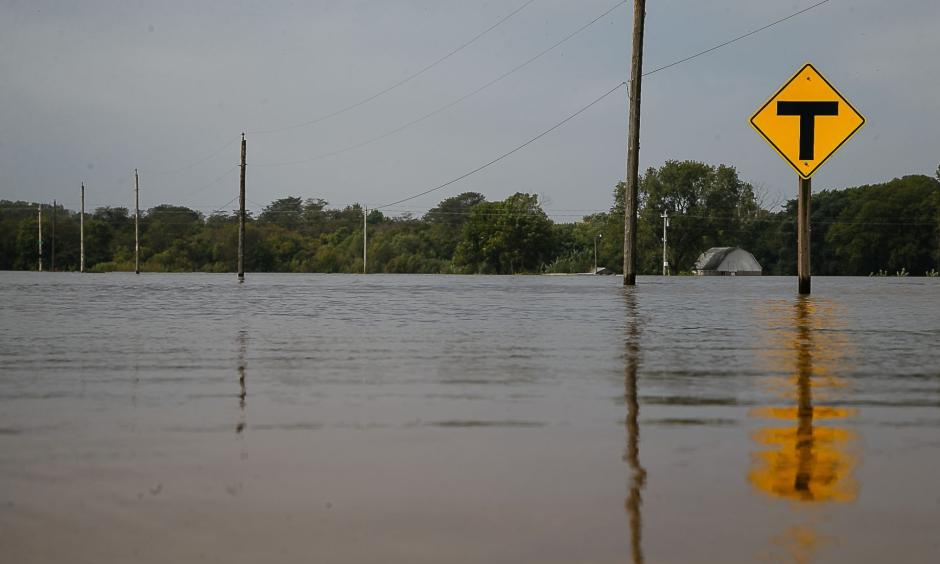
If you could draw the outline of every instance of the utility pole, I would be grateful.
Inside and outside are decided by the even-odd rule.
[[[38,205],[38,272],[43,272],[43,252],[42,229],[42,205],[40,202]]]
[[[57,212],[57,203],[54,199],[53,206],[52,225],[51,248],[51,259],[50,270],[55,272],[55,252],[56,234]]]
[[[363,204],[363,269],[363,274],[367,274],[367,222],[368,208]]]
[[[664,210],[661,216],[663,219],[663,276],[669,276],[669,263],[667,257],[667,229],[669,226],[668,210]]]
[[[598,239],[602,238],[602,234],[597,234],[594,238],[594,269],[593,274],[597,275],[597,243]]]
[[[636,282],[636,258],[638,182],[638,162],[640,131],[640,108],[642,68],[642,57],[645,9],[645,0],[634,0],[632,50],[629,110],[628,152],[627,159],[625,196],[625,216],[623,282],[624,286],[634,286]]]
[[[139,182],[138,171],[135,167],[135,244],[135,274],[140,274],[139,261],[139,213]]]
[[[798,291],[799,295],[809,295],[811,291],[810,260],[810,212],[811,190],[811,178],[799,178],[798,211]]]
[[[84,233],[85,202],[85,187],[82,181],[81,188],[81,200],[80,223],[80,272],[85,273],[85,256]]]
[[[246,145],[245,134],[242,133],[241,149],[240,180],[240,190],[239,194],[240,206],[239,217],[238,240],[238,262],[237,266],[239,283],[244,282],[244,256],[245,234],[245,227],[246,213],[245,208],[246,192],[245,188],[246,180]]]

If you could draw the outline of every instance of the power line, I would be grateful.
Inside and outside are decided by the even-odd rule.
[[[239,196],[237,195],[234,197],[226,203],[213,210],[209,215],[213,215],[221,211],[229,205],[233,203],[237,200]]]
[[[239,168],[238,165],[235,165],[230,168],[223,174],[210,182],[194,190],[189,193],[190,195],[194,195],[201,192],[206,189],[220,182],[229,176]]]
[[[686,62],[760,32],[815,8],[828,2],[831,0],[823,0],[817,3],[759,28],[707,49],[660,67],[654,69],[644,74],[643,76],[651,75],[666,69]],[[493,164],[526,146],[540,137],[540,135],[506,154],[476,170],[470,172],[441,186],[388,205],[394,205],[401,202],[410,200],[425,194],[438,190],[466,177]],[[569,36],[562,40],[562,42],[566,41],[601,18],[626,2],[621,2],[591,22],[590,22]],[[614,91],[612,90],[599,99],[568,118],[554,127],[557,127],[571,119],[604,97],[605,97]],[[549,48],[549,50],[560,44],[559,43]],[[543,135],[551,131],[551,129],[541,134]],[[534,58],[538,58],[542,53],[541,53]]]
[[[358,143],[330,152],[303,159],[279,162],[255,164],[254,166],[268,167],[275,166],[287,166],[311,162],[334,156],[360,148],[391,136],[411,127],[453,107],[517,72],[573,38],[621,6],[625,4],[625,1],[620,1],[600,15],[580,27],[547,48],[474,90],[434,110],[385,133]]]
[[[385,138],[433,116],[463,101],[516,72],[580,33],[624,3],[620,2],[602,14],[538,54],[486,84],[449,104],[380,136],[337,151],[298,161],[261,164],[255,166],[273,166],[304,163],[349,151]],[[823,0],[761,27],[699,52],[646,72],[643,76],[648,76],[696,58],[756,34],[818,7],[831,1]],[[535,1],[530,0],[519,8],[459,47],[413,75],[368,99],[335,113],[337,115],[360,105],[414,78],[460,51]],[[168,174],[188,169],[209,160],[231,145],[238,138],[236,137],[202,158],[177,169],[150,173],[154,175]],[[479,169],[485,168],[534,141],[537,137]],[[196,190],[196,193],[222,180],[236,169],[231,169],[225,175]],[[447,184],[455,182],[477,171],[473,171]],[[329,115],[304,124],[328,119]],[[265,133],[277,130],[254,131],[254,133]],[[575,116],[568,116],[559,126]],[[286,129],[304,126],[300,124]],[[431,190],[442,189],[445,185]],[[407,201],[414,198],[408,198],[401,201]]]
[[[284,127],[264,130],[249,131],[250,134],[267,134],[296,129],[315,124],[340,115],[359,107],[409,82],[413,80],[443,62],[472,44],[533,3],[536,0],[528,0],[522,5],[464,43],[420,70],[394,83],[388,87],[355,103],[320,117],[293,125]]]
[[[626,84],[624,81],[617,85],[590,103],[551,127],[520,145],[490,161],[485,164],[474,169],[438,186],[408,197],[386,204],[374,207],[374,209],[379,209],[396,205],[439,190],[466,178],[495,164],[533,143],[548,134],[562,126],[582,113],[595,105]]]
[[[462,102],[495,84],[534,62],[549,52],[573,38],[626,2],[619,2],[600,15],[539,53],[480,87],[457,99],[398,127],[388,131],[380,135],[346,147],[333,151],[298,160],[258,164],[254,166],[287,166],[317,161],[361,148],[401,132],[442,112]],[[648,76],[689,61],[768,29],[831,1],[823,0],[815,4],[751,31],[719,44],[646,72],[643,76]]]
[[[654,69],[641,75],[645,77],[688,61],[711,52],[768,29],[829,2],[831,0],[821,0],[821,1],[806,8],[793,13],[785,17],[739,36],[694,54]]]
[[[187,170],[205,162],[213,158],[232,145],[240,138],[236,136],[229,140],[224,144],[207,155],[195,161],[177,168],[168,169],[160,171],[147,171],[147,169],[141,169],[141,171],[153,176],[160,176],[178,173]]]

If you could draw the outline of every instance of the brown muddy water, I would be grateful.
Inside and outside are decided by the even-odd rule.
[[[0,561],[13,563],[318,562],[330,563],[711,562],[940,562],[940,278],[815,278],[813,297],[799,299],[794,278],[641,278],[635,291],[625,290],[617,277],[512,277],[252,275],[240,286],[233,275],[103,275],[0,273]]]

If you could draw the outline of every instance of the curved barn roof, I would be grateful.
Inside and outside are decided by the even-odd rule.
[[[695,269],[701,271],[742,272],[761,272],[762,268],[753,255],[747,251],[738,247],[713,247],[700,255],[695,265]]]

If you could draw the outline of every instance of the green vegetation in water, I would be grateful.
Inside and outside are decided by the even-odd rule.
[[[570,223],[554,223],[533,194],[517,193],[501,201],[489,201],[481,194],[470,192],[447,198],[423,215],[390,217],[375,209],[367,215],[369,272],[398,273],[575,273],[592,271],[597,242],[597,264],[620,273],[623,244],[624,184],[615,186],[611,208]],[[662,167],[648,169],[640,181],[638,228],[638,269],[642,275],[662,272],[662,210],[670,211],[668,260],[678,274],[690,272],[698,255],[713,246],[739,246],[753,253],[767,274],[794,274],[796,261],[796,200],[789,200],[778,211],[764,209],[752,185],[740,179],[734,167],[689,161],[667,161]],[[820,275],[906,275],[913,271],[936,277],[940,260],[940,180],[914,174],[887,182],[840,190],[824,189],[813,195],[811,217],[813,233],[811,244],[812,273]],[[324,199],[287,197],[270,202],[257,217],[248,217],[245,261],[248,272],[360,272],[362,267],[362,207],[354,205],[332,210]],[[141,270],[163,272],[231,272],[235,269],[237,246],[237,215],[224,211],[207,216],[182,206],[160,205],[141,213]],[[133,271],[134,262],[134,220],[127,208],[102,207],[85,216],[86,267],[90,272]],[[37,216],[34,203],[0,201],[0,269],[28,270],[37,268]],[[59,207],[56,229],[56,270],[77,270],[79,261],[79,214]],[[46,269],[50,269],[52,209],[43,213]]]

